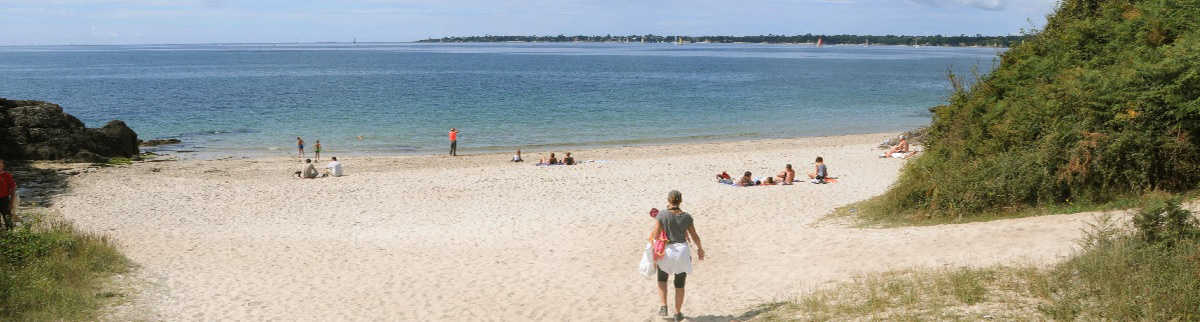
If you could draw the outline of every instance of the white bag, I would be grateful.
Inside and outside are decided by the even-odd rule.
[[[656,275],[655,264],[653,258],[653,252],[652,245],[648,242],[644,251],[642,259],[638,269],[638,273],[639,273],[648,279]]]

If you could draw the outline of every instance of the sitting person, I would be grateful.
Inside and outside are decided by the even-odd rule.
[[[791,164],[786,164],[784,171],[776,175],[778,182],[784,185],[791,185],[795,178],[795,172],[793,169]]]
[[[883,155],[883,157],[903,157],[909,152],[910,146],[904,135],[900,135],[900,140],[898,144]]]
[[[808,174],[809,178],[814,180],[815,183],[823,183],[825,179],[828,175],[826,166],[823,162],[822,157],[817,157],[815,161],[816,161],[815,169],[813,173]]]
[[[559,164],[559,162],[554,153],[550,153],[550,155],[545,164],[553,165],[554,164]]]
[[[309,179],[316,178],[319,174],[313,163],[311,159],[306,159],[304,164],[300,172],[300,177]]]
[[[566,152],[566,157],[562,160],[562,164],[567,165],[574,165],[576,164],[574,159],[571,155],[571,152]]]
[[[750,171],[746,171],[743,177],[738,180],[737,185],[740,186],[754,186],[755,184],[752,178],[751,177],[752,175]]]
[[[326,170],[324,175],[327,176],[339,177],[343,175],[343,170],[342,163],[338,160],[336,156],[331,158],[332,161],[326,166]]]
[[[521,156],[521,152],[520,150],[516,150],[516,152],[512,159],[512,162],[523,162],[523,160]]]

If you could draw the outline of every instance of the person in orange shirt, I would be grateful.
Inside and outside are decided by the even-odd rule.
[[[452,127],[449,133],[449,139],[451,143],[450,148],[450,155],[455,156],[457,155],[456,152],[457,145],[456,138],[459,131]]]

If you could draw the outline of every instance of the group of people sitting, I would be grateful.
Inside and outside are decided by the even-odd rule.
[[[341,162],[336,157],[332,157],[330,163],[325,167],[325,171],[323,173],[319,173],[311,159],[306,159],[300,171],[296,171],[295,175],[301,178],[311,179],[316,178],[319,176],[324,177],[330,176],[339,177],[343,175],[343,167]]]
[[[731,177],[728,173],[723,172],[717,176],[718,182],[726,184],[745,187],[750,186],[790,185],[795,181],[796,174],[791,164],[787,164],[784,170],[774,176],[768,176],[755,179],[750,171],[746,171],[742,177],[735,181]],[[809,179],[814,183],[826,183],[829,177],[827,168],[823,161],[823,157],[817,157],[814,172],[808,174]]]
[[[575,165],[576,163],[575,159],[572,156],[571,152],[566,152],[564,158],[560,160],[556,157],[555,153],[550,153],[548,158],[544,156],[539,159],[538,165]],[[517,150],[512,159],[512,162],[523,162],[521,151]]]

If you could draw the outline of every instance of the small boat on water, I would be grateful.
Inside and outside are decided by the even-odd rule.
[[[823,47],[823,38],[819,37],[816,46],[819,47]]]

